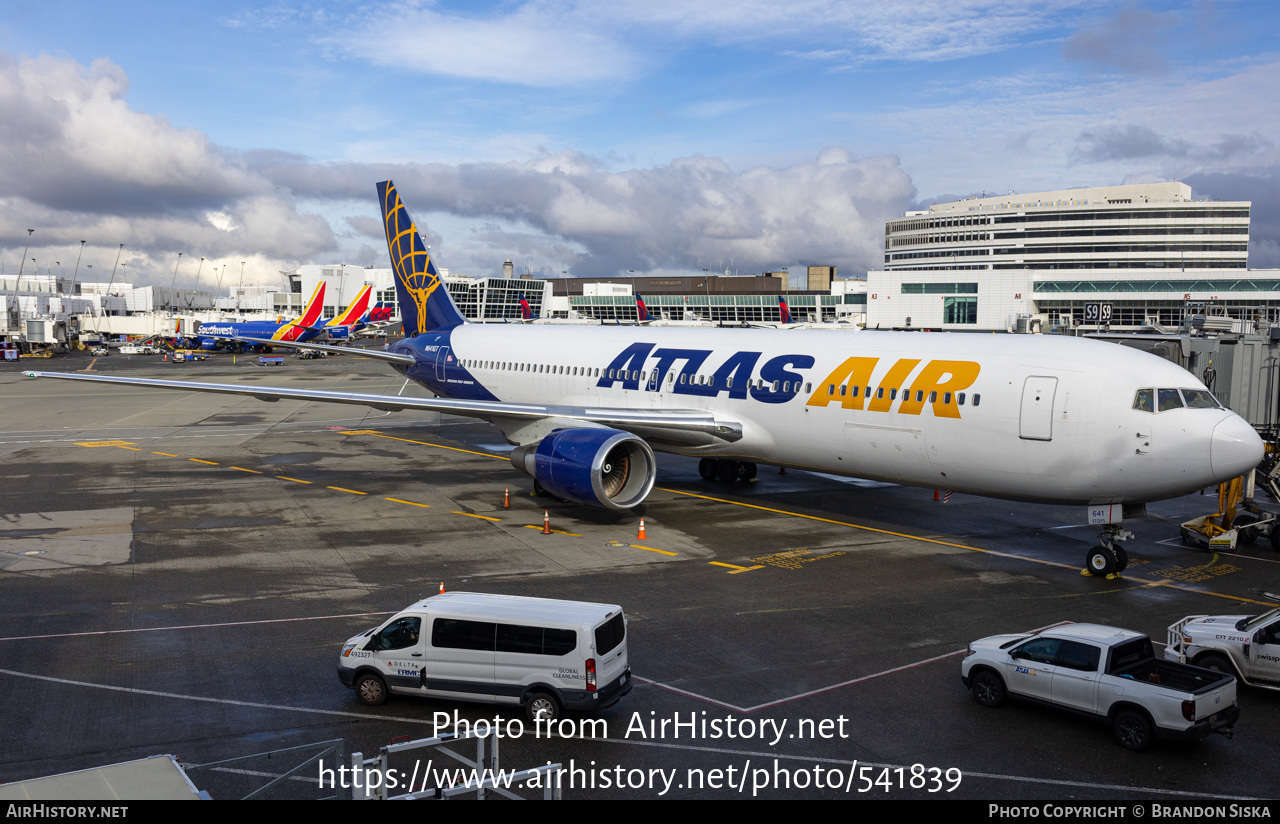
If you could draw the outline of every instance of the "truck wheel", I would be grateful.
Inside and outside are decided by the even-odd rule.
[[[1090,550],[1086,557],[1086,567],[1092,575],[1104,577],[1114,572],[1117,564],[1115,556],[1107,547],[1099,546]]]
[[[1131,709],[1124,709],[1117,713],[1112,723],[1113,733],[1119,744],[1130,751],[1140,752],[1149,748],[1154,738],[1154,730],[1151,722],[1144,713]]]
[[[1235,517],[1232,522],[1232,527],[1237,530],[1237,536],[1240,542],[1246,544],[1250,545],[1254,544],[1260,534],[1256,527],[1249,527],[1259,519],[1251,514],[1243,513]]]
[[[534,724],[540,716],[546,724],[552,722],[560,717],[560,711],[559,704],[553,696],[545,692],[535,692],[526,703],[525,710],[528,720]]]
[[[361,703],[370,706],[378,706],[384,703],[388,696],[388,689],[382,678],[376,674],[366,672],[357,678],[354,685],[357,696]]]
[[[984,707],[993,708],[1000,706],[1006,698],[1006,691],[1001,679],[995,672],[983,669],[973,676],[972,689],[975,700]]]
[[[1229,675],[1236,676],[1235,671],[1231,663],[1225,656],[1214,653],[1209,653],[1201,656],[1196,659],[1194,663],[1195,666]]]

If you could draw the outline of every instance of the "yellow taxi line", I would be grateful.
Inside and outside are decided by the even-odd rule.
[[[561,530],[551,529],[552,533],[570,536],[571,537],[582,537],[582,535]],[[544,527],[537,525],[523,525],[527,528],[536,529],[540,530]]]
[[[451,511],[451,514],[457,514],[490,521],[500,522],[503,519],[459,511]]]
[[[420,503],[407,501],[394,498],[386,497],[382,499],[389,501],[423,508],[430,508],[431,505]]]

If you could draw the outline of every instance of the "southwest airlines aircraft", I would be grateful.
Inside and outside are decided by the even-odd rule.
[[[270,321],[213,322],[202,323],[197,334],[202,349],[211,351],[223,348],[241,348],[241,340],[252,339],[270,344],[309,340],[317,336],[322,329],[315,326],[323,311],[325,282],[321,281],[305,307],[301,316],[291,321],[284,322]],[[366,304],[368,295],[364,294]]]
[[[1248,423],[1222,406],[1191,373],[1158,357],[1115,344],[1058,336],[792,331],[682,327],[468,324],[453,304],[392,182],[377,184],[406,337],[387,352],[367,351],[436,394],[431,398],[35,372],[29,375],[288,399],[356,404],[387,410],[422,409],[487,419],[515,446],[510,462],[534,478],[536,488],[585,504],[625,511],[640,504],[654,487],[657,451],[700,457],[703,477],[751,477],[759,462],[1016,500],[1087,507],[1089,522],[1101,525],[1100,545],[1087,552],[1087,569],[1103,576],[1126,566],[1124,515],[1141,514],[1143,503],[1175,496],[1242,475],[1262,460],[1263,442]]]

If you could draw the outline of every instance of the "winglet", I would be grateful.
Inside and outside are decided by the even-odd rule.
[[[465,320],[444,288],[424,244],[399,196],[394,183],[390,180],[377,183],[377,187],[405,336],[413,337],[429,331],[448,329],[463,324]]]

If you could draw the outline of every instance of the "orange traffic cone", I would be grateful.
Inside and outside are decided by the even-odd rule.
[[[542,534],[552,534],[551,531],[549,517],[549,510],[544,510],[544,523],[542,531]]]
[[[936,489],[934,490],[933,499],[935,502],[941,500],[940,491]]]
[[[444,594],[446,590],[443,581],[442,582],[441,580],[439,589],[438,594]]]
[[[504,487],[504,494],[503,509],[510,509],[510,504],[509,487]]]
[[[644,523],[644,519],[641,517],[637,539],[640,540],[646,540],[647,538]]]

